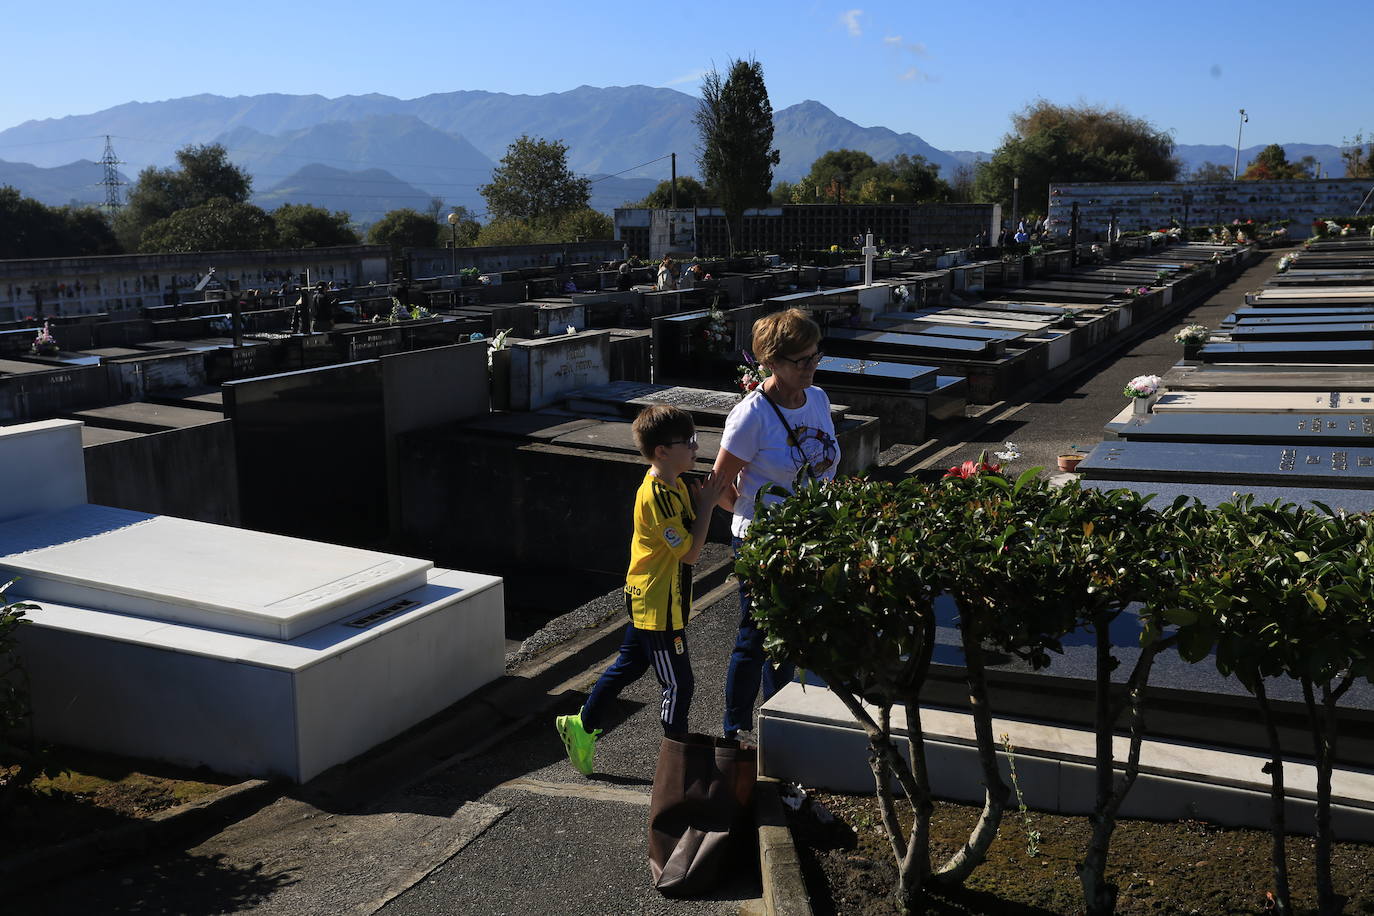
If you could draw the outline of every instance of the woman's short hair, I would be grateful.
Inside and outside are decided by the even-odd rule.
[[[636,445],[644,458],[652,460],[657,446],[688,439],[696,432],[692,415],[681,408],[670,405],[653,405],[643,408],[632,424],[632,431]]]
[[[753,355],[759,362],[767,362],[783,354],[800,352],[818,344],[822,336],[819,326],[807,313],[796,307],[762,317],[754,323],[752,334]]]

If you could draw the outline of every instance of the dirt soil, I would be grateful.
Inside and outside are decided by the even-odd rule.
[[[1107,876],[1120,887],[1117,913],[1245,914],[1266,912],[1266,892],[1272,888],[1271,841],[1268,831],[1224,828],[1198,821],[1160,822],[1122,820],[1113,835]],[[928,912],[944,914],[1081,914],[1084,908],[1075,866],[1086,847],[1089,831],[1088,819],[1028,811],[1025,821],[1014,807],[1005,814],[987,860],[973,873],[963,888],[933,894]],[[890,896],[896,884],[896,869],[875,797],[812,793],[799,812],[788,812],[816,915],[892,916],[903,912]],[[1333,857],[1333,879],[1336,892],[1347,896],[1346,913],[1374,913],[1374,844],[1337,843]],[[937,868],[967,837],[981,810],[975,806],[938,801],[932,821],[932,860]],[[1307,836],[1289,836],[1287,844],[1290,881],[1298,914],[1315,908],[1313,877],[1314,841]],[[1036,855],[1028,855],[1029,831],[1038,831]],[[816,816],[817,806],[835,817],[828,825]],[[910,829],[909,808],[902,827]]]
[[[0,812],[0,856],[29,851],[40,846],[54,845],[88,833],[120,826],[213,793],[240,780],[201,769],[189,770],[144,761],[58,749],[51,754],[52,765],[61,771],[39,777],[20,791],[10,810]],[[18,768],[0,766],[0,790]]]

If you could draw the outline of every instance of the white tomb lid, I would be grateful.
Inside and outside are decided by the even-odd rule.
[[[182,623],[228,632],[288,640],[425,583],[430,561],[259,532],[90,504],[85,504],[0,524],[0,582],[18,576],[12,596]]]

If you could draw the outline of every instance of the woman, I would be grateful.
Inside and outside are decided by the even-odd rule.
[[[827,394],[811,385],[821,357],[819,327],[802,311],[794,308],[759,319],[753,327],[752,343],[755,359],[772,374],[733,408],[727,419],[713,473],[730,482],[719,503],[732,512],[733,547],[738,548],[754,515],[758,490],[770,482],[790,491],[799,471],[806,466],[812,477],[829,479],[834,477],[840,457]],[[737,738],[740,731],[752,731],[753,707],[762,682],[765,701],[792,679],[793,665],[773,665],[763,654],[763,635],[752,619],[750,597],[741,584],[739,630],[727,671],[723,728],[726,738]],[[779,501],[774,494],[767,501]]]
[[[677,276],[675,270],[675,264],[670,255],[664,255],[657,272],[656,287],[657,291],[669,291],[677,289]]]

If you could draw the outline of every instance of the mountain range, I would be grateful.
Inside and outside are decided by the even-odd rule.
[[[391,208],[406,206],[423,210],[434,197],[485,216],[479,190],[510,143],[523,134],[563,141],[571,170],[594,178],[592,206],[605,210],[642,197],[669,174],[668,152],[677,152],[678,175],[696,174],[696,97],[670,89],[638,86],[581,88],[535,96],[464,90],[405,100],[378,94],[333,98],[271,94],[230,98],[206,94],[156,102],[132,102],[94,113],[25,122],[0,132],[0,149],[23,147],[28,163],[0,162],[0,181],[48,203],[103,201],[100,164],[85,159],[110,135],[129,175],[151,165],[170,166],[177,148],[218,141],[254,177],[255,201],[267,207],[284,202],[309,202],[334,210],[348,210],[358,222],[370,222]],[[816,101],[806,101],[774,112],[774,143],[781,157],[774,179],[797,181],[821,153],[838,148],[860,149],[880,160],[902,153],[923,155],[949,177],[954,168],[987,158],[987,152],[939,150],[915,134],[857,125]],[[1230,164],[1235,147],[1179,145],[1175,151],[1187,169],[1206,161]],[[1343,173],[1338,147],[1328,145],[1289,144],[1289,159],[1314,154],[1330,175]],[[1262,147],[1241,150],[1244,164]]]

